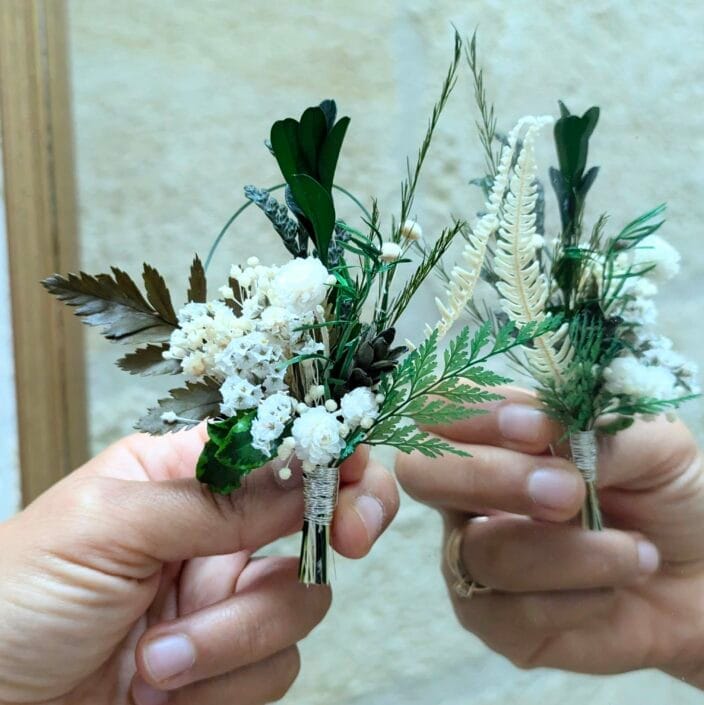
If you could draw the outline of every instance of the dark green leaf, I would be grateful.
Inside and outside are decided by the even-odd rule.
[[[329,192],[332,188],[334,177],[339,155],[350,121],[350,117],[343,117],[332,129],[327,136],[321,150],[318,165],[318,172],[321,185]]]
[[[289,118],[275,122],[271,129],[270,139],[273,152],[286,182],[290,184],[290,180],[295,173],[305,173],[305,162],[298,138],[298,122],[292,118]]]
[[[599,167],[596,166],[589,169],[584,176],[579,187],[579,194],[582,199],[585,199],[587,194],[594,182],[599,172]]]
[[[297,203],[313,226],[318,254],[323,264],[327,264],[327,255],[335,224],[335,211],[332,197],[323,187],[307,174],[298,174],[291,177],[290,184],[292,193]]]
[[[191,266],[189,281],[189,287],[187,297],[189,302],[204,303],[207,301],[207,285],[205,271],[200,258],[196,255]]]
[[[168,344],[154,345],[150,344],[145,347],[139,348],[125,355],[117,361],[117,365],[122,369],[132,374],[152,375],[167,374],[175,374],[180,373],[182,369],[180,361],[175,359],[165,359],[162,354],[169,348]]]
[[[304,111],[301,117],[298,129],[298,137],[301,150],[305,160],[306,167],[305,172],[313,178],[318,180],[318,157],[321,150],[327,134],[327,126],[325,116],[320,107],[310,107]]]
[[[222,400],[217,382],[208,379],[203,382],[193,383],[188,381],[185,388],[178,388],[170,390],[170,397],[158,400],[158,406],[149,410],[147,414],[136,424],[135,429],[155,435],[159,435],[192,427],[196,425],[205,419],[217,416],[220,404]],[[174,423],[166,423],[161,416],[166,412],[174,412],[181,420]]]
[[[143,278],[148,300],[162,318],[175,326],[179,324],[171,300],[170,294],[163,278],[155,268],[144,262],[143,269]]]
[[[222,421],[208,424],[209,440],[206,444],[197,463],[196,474],[197,478],[215,492],[227,494],[240,487],[242,478],[253,470],[262,466],[269,460],[262,452],[252,448],[251,425],[257,414],[257,410],[249,410]]]
[[[337,109],[336,102],[330,99],[325,99],[327,100],[322,101],[319,106],[325,115],[328,133],[332,129],[335,122],[337,113]]]
[[[47,290],[69,306],[75,307],[75,313],[88,325],[100,327],[103,335],[110,340],[138,344],[152,342],[159,343],[168,341],[176,323],[172,320],[167,320],[147,302],[129,275],[114,267],[111,274],[100,274],[92,276],[82,272],[78,274],[70,274],[65,278],[55,273],[41,283]]]

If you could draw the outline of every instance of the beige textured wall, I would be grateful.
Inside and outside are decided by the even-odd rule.
[[[699,244],[704,216],[703,43],[704,6],[697,2],[524,2],[430,0],[225,2],[71,0],[71,29],[84,268],[94,272],[114,263],[136,273],[143,259],[157,265],[180,293],[193,250],[204,253],[223,222],[239,204],[244,183],[273,184],[279,177],[262,143],[271,121],[327,97],[336,97],[342,111],[353,118],[339,181],[362,196],[377,195],[388,217],[397,207],[399,178],[406,154],[416,150],[451,52],[451,21],[467,33],[480,24],[481,48],[503,128],[525,113],[555,112],[558,97],[579,111],[596,102],[604,109],[591,159],[603,169],[590,198],[595,213],[607,209],[617,225],[666,199],[670,207],[666,233],[686,255],[685,271],[663,295],[664,328],[690,356],[702,363],[700,311],[704,250]],[[519,697],[522,705],[563,703],[567,693],[571,704],[633,702],[645,705],[701,702],[701,695],[655,673],[600,679],[556,673],[520,673],[455,626],[436,568],[439,523],[432,513],[405,499],[399,519],[370,559],[358,564],[338,560],[335,606],[330,617],[303,646],[304,673],[286,703],[497,705]],[[440,229],[450,213],[469,217],[480,205],[477,194],[464,185],[482,170],[469,86],[465,75],[442,124],[417,203],[417,215],[428,234]],[[90,357],[92,438],[96,449],[129,430],[135,418],[166,384],[129,380],[110,364],[118,352],[91,334]],[[252,212],[229,238],[212,270],[215,278],[233,261],[257,253],[273,259],[283,255],[261,219]],[[702,435],[702,404],[690,406],[685,415]],[[430,292],[414,313],[423,320],[432,316]],[[554,160],[547,141],[542,151],[544,170]],[[296,550],[290,542],[276,550]]]

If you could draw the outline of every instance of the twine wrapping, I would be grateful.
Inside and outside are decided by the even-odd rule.
[[[585,481],[589,483],[595,483],[597,475],[597,469],[598,449],[595,431],[582,431],[570,435],[570,444],[573,461],[583,476]]]
[[[339,468],[317,467],[303,473],[304,519],[309,522],[321,526],[329,526],[332,522],[334,512],[337,502],[339,479]]]

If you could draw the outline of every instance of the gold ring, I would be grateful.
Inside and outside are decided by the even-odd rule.
[[[463,528],[456,528],[451,531],[446,544],[445,551],[445,557],[447,565],[453,578],[452,588],[459,597],[465,599],[470,599],[476,594],[486,594],[491,592],[491,588],[478,583],[469,575],[461,557],[461,545]]]

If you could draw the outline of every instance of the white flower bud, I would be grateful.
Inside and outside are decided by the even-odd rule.
[[[413,241],[419,241],[422,237],[422,228],[417,222],[411,219],[407,219],[403,224],[401,228],[401,234],[406,240]]]
[[[332,399],[328,399],[325,403],[325,409],[329,412],[335,412],[338,408],[338,406],[336,402]]]
[[[313,400],[317,400],[321,398],[325,393],[325,389],[324,385],[314,385],[309,388],[308,394]]]
[[[229,300],[233,300],[235,297],[232,287],[226,285],[222,285],[219,289],[220,296],[224,299]]]
[[[289,466],[285,466],[278,470],[279,479],[286,481],[290,479],[292,475],[292,472]]]
[[[260,259],[255,256],[253,256],[247,259],[247,265],[251,267],[255,267],[260,264]]]
[[[386,262],[392,262],[397,260],[401,257],[402,251],[401,247],[397,243],[391,242],[384,242],[382,245],[380,259]]]
[[[171,411],[169,411],[162,413],[161,418],[163,422],[168,424],[172,424],[177,422],[178,418],[175,412]]]
[[[336,284],[337,280],[335,276],[331,274],[327,278],[325,283],[329,286],[333,286]]]
[[[341,423],[339,428],[340,428],[339,432],[341,437],[345,438],[349,435],[350,431],[350,429],[348,425],[344,423]]]
[[[385,400],[385,396],[381,393],[376,395],[375,400],[378,405],[382,405]]]
[[[365,429],[366,430],[370,429],[374,424],[374,419],[370,416],[366,416],[361,419],[360,424],[361,428]]]
[[[299,415],[305,413],[308,409],[309,408],[307,404],[302,402],[297,405],[296,410]]]

